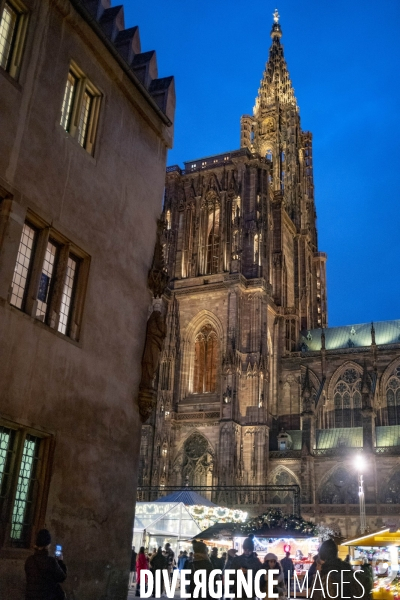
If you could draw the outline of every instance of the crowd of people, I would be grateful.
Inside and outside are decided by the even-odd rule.
[[[203,568],[208,574],[214,569],[240,571],[246,573],[251,569],[253,582],[258,571],[264,569],[267,573],[260,578],[260,591],[266,593],[265,599],[269,600],[268,591],[272,589],[275,596],[282,600],[293,597],[293,586],[297,584],[293,576],[295,569],[289,551],[280,561],[275,553],[268,552],[261,561],[256,552],[252,535],[244,540],[242,554],[238,555],[237,550],[233,548],[219,556],[217,547],[212,548],[210,554],[206,545],[200,541],[193,540],[193,552],[181,551],[176,558],[170,544],[166,544],[164,550],[160,547],[147,554],[145,548],[141,547],[135,563],[137,589],[136,596],[140,594],[140,571],[149,568],[154,574],[156,570],[168,569],[171,578],[174,569],[191,571],[190,583],[187,587],[187,592],[194,592],[194,573]],[[308,583],[307,597],[317,600],[337,597],[338,590],[343,589],[343,597],[350,599],[370,600],[373,583],[372,571],[367,563],[362,566],[356,580],[350,575],[353,570],[348,558],[344,561],[338,557],[338,548],[334,540],[327,540],[321,544],[318,555],[314,556],[313,563],[308,572],[307,585]],[[273,570],[274,585],[267,585],[270,570]],[[318,572],[318,585],[313,585]],[[134,581],[134,573],[132,573],[132,586]],[[359,586],[358,582],[362,583],[364,590]],[[345,571],[347,576],[341,576]],[[136,555],[133,549],[132,556]]]
[[[166,571],[171,580],[175,569],[190,571],[186,591],[193,594],[195,586],[195,573],[199,570],[205,570],[208,577],[213,570],[218,569],[223,572],[220,578],[224,584],[223,571],[228,570],[246,573],[250,571],[254,583],[257,574],[262,568],[267,573],[260,576],[260,591],[266,593],[265,600],[270,600],[269,595],[272,591],[279,600],[284,600],[291,597],[296,578],[293,578],[294,565],[289,552],[279,561],[277,556],[270,552],[265,555],[262,562],[255,551],[253,535],[244,539],[240,556],[233,547],[219,557],[217,548],[212,548],[210,554],[205,542],[194,540],[192,552],[181,551],[176,558],[169,542],[163,547],[154,548],[149,554],[142,546],[137,554],[132,548],[129,587],[136,585],[136,596],[140,595],[141,577],[147,576],[142,572],[150,570],[155,576],[158,571]],[[353,570],[348,556],[344,562],[338,556],[338,548],[335,542],[330,539],[322,543],[308,572],[308,592],[307,597],[317,600],[342,597],[347,599],[370,600],[373,586],[373,573],[369,563],[364,564],[358,572],[356,578],[350,576]],[[38,532],[34,552],[26,561],[25,568],[27,583],[26,600],[53,600],[65,598],[65,594],[60,584],[66,579],[67,571],[61,551],[54,557],[49,555],[51,536],[48,530],[44,529]],[[273,581],[269,581],[269,571],[273,571]],[[227,590],[222,588],[222,596],[227,596]],[[229,593],[234,593],[235,589],[230,589]],[[313,585],[317,578],[318,586]]]

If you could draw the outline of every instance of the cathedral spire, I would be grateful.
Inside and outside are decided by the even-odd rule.
[[[268,59],[259,91],[254,110],[254,115],[256,118],[266,111],[277,102],[283,105],[291,105],[297,108],[297,104],[283,52],[283,47],[280,42],[282,35],[282,30],[279,21],[280,16],[276,8],[273,16],[274,20],[271,31],[272,44],[270,48]]]

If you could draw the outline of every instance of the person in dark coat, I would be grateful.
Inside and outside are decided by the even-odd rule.
[[[203,542],[194,540],[192,543],[193,545],[193,553],[194,551],[193,561],[191,567],[192,572],[189,578],[190,582],[190,593],[192,597],[195,588],[194,577],[194,573],[198,570],[205,570],[207,573],[206,577],[207,585],[207,600],[212,600],[208,593],[208,587],[209,577],[213,567],[207,553],[207,547]]]
[[[318,565],[318,554],[313,556],[313,562],[308,571],[308,588],[311,588],[313,583],[314,577],[317,571]]]
[[[128,587],[131,588],[135,582],[136,578],[136,564],[137,554],[135,550],[135,549],[134,545],[132,548],[131,555],[130,574]]]
[[[167,556],[164,555],[162,551],[162,547],[160,546],[157,551],[150,559],[150,567],[153,573],[154,577],[154,581],[155,583],[156,571],[168,570],[168,561]],[[161,575],[162,588],[163,590],[163,579]],[[155,587],[153,590],[153,597],[155,593]]]
[[[231,568],[237,571],[242,570],[246,574],[248,570],[252,569],[252,573],[253,585],[257,571],[263,568],[262,564],[258,558],[255,554],[254,549],[254,543],[253,539],[255,537],[251,535],[243,541],[243,554],[235,557],[232,562],[232,566]],[[242,596],[245,598],[247,596]]]
[[[337,596],[337,589],[342,589],[343,598],[353,598],[357,597],[361,600],[363,596],[361,587],[353,577],[353,569],[349,564],[338,558],[338,549],[334,540],[330,539],[323,542],[319,550],[319,561],[321,564],[320,574],[323,591],[314,589],[313,600],[322,600],[331,597]],[[343,578],[343,588],[341,588],[341,578]]]
[[[34,549],[34,554],[29,557],[25,562],[26,584],[26,591],[25,600],[58,600],[65,597],[64,591],[60,585],[66,579],[67,573],[67,569],[65,564],[62,559],[62,555],[56,558],[49,556],[49,550],[51,543],[51,534],[47,529],[43,529],[38,532]]]
[[[225,561],[221,560],[223,559],[218,556],[218,549],[217,547],[213,547],[211,551],[210,560],[214,569],[218,569],[222,570],[224,566]]]
[[[290,557],[290,552],[286,552],[284,557],[280,562],[283,571],[285,584],[287,584],[289,578],[290,581],[291,580],[293,576],[294,570],[294,564],[291,558]]]

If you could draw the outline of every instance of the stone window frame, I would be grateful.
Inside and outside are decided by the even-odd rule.
[[[0,547],[5,555],[10,554],[10,558],[15,556],[15,552],[23,551],[32,547],[37,532],[44,524],[55,444],[55,439],[52,434],[29,427],[4,419],[0,419]],[[35,454],[30,466],[26,460],[27,446],[34,444]],[[18,520],[18,508],[22,509],[22,522]],[[9,438],[5,438],[9,431]]]
[[[362,420],[358,425],[354,423],[356,417],[360,420],[362,405],[362,395],[361,391],[362,373],[362,369],[360,365],[352,361],[347,361],[335,370],[331,378],[328,387],[327,400],[323,407],[323,413],[321,416],[321,421],[322,429],[326,429],[342,427],[346,428],[351,427],[362,427]],[[342,401],[341,408],[335,407],[335,397],[338,386],[342,381],[345,385],[340,393]],[[348,371],[355,371],[357,375],[356,380],[349,382],[343,378]],[[341,409],[342,418],[345,419],[345,424],[340,425],[336,423],[339,412]],[[344,395],[347,391],[346,401],[350,400],[350,406],[344,406]],[[350,420],[344,416],[350,414]],[[358,405],[354,404],[357,397]],[[344,413],[347,409],[351,413]],[[338,405],[338,396],[336,403]]]
[[[62,99],[60,119],[60,127],[83,148],[93,157],[98,130],[101,102],[103,96],[99,90],[73,60],[69,67]],[[82,130],[80,126],[82,115],[85,111],[85,96],[90,97],[90,107],[87,116],[87,120],[83,138],[81,139]],[[75,81],[67,111],[64,111],[67,97],[68,83],[71,76]]]
[[[216,333],[219,341],[219,352],[217,360],[217,379],[216,392],[209,396],[216,399],[216,396],[220,397],[221,393],[220,386],[220,381],[222,362],[222,350],[225,346],[226,342],[226,333],[218,316],[209,310],[204,309],[195,314],[186,327],[186,331],[183,334],[182,345],[183,359],[181,365],[182,374],[181,385],[179,394],[181,399],[185,398],[189,396],[193,398],[194,376],[195,344],[195,340],[202,327],[208,324],[212,326]]]
[[[17,21],[15,30],[12,36],[11,45],[6,65],[4,67],[0,67],[0,71],[6,72],[11,77],[16,80],[18,80],[20,72],[27,34],[29,16],[29,12],[26,6],[19,0],[0,0],[0,24],[3,18],[6,6],[7,4],[17,15]]]
[[[35,238],[31,255],[29,259],[28,274],[21,306],[16,306],[11,302],[13,289],[11,280],[8,301],[14,309],[19,310],[42,322],[63,337],[67,337],[75,341],[79,341],[90,263],[90,256],[35,214],[28,210],[20,232],[22,239],[23,226],[27,225],[35,231]],[[54,266],[54,271],[47,294],[45,315],[38,313],[39,294],[41,290],[43,267],[49,242],[57,246],[57,253]],[[66,283],[69,276],[69,263],[71,259],[76,261],[77,267],[71,293],[70,303],[65,328],[62,322],[64,313],[62,309],[66,291]],[[18,262],[19,249],[15,261],[15,266]]]
[[[193,389],[192,394],[205,394],[203,393],[215,394],[217,391],[218,380],[217,382],[220,351],[220,342],[217,332],[211,323],[205,323],[198,331],[195,337],[194,344],[194,356]],[[198,363],[202,360],[202,364]]]

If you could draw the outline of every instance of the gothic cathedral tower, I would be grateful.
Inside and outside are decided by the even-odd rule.
[[[182,171],[178,166],[168,167],[164,208],[164,253],[171,282],[165,299],[167,307],[167,332],[157,382],[158,397],[156,414],[143,426],[139,486],[190,485],[263,485],[267,479],[270,429],[276,427],[281,413],[279,383],[282,366],[281,357],[299,348],[298,331],[327,326],[325,271],[326,254],[318,251],[313,185],[312,134],[301,130],[299,111],[281,45],[282,32],[276,12],[271,33],[272,43],[252,116],[243,116],[241,120],[241,149],[189,162]],[[300,429],[300,405],[290,407],[292,429]]]

